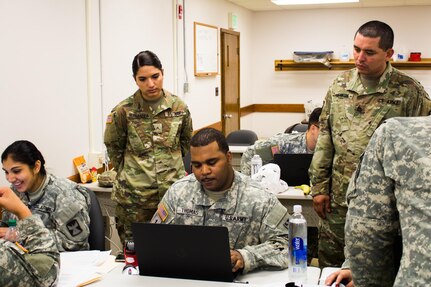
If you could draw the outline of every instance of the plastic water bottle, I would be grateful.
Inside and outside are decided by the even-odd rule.
[[[257,173],[262,166],[262,160],[260,156],[256,154],[255,154],[251,160],[251,176],[252,176]]]
[[[9,219],[8,224],[8,229],[4,237],[4,239],[12,242],[19,242],[19,233],[16,227],[16,220],[14,219]]]
[[[294,213],[289,220],[289,264],[289,279],[293,280],[297,283],[305,283],[307,275],[307,225],[306,220],[302,214],[302,205],[294,205],[293,209]]]

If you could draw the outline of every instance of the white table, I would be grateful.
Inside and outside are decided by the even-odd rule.
[[[109,273],[103,276],[101,280],[91,285],[92,286],[102,286],[106,287],[129,286],[131,287],[136,286],[167,287],[175,286],[178,287],[200,287],[204,286],[225,287],[242,286],[245,284],[221,282],[194,280],[158,277],[131,275],[123,275],[122,272],[123,263]],[[258,287],[266,286],[265,287],[275,286],[284,287],[287,282],[290,282],[288,273],[288,269],[278,271],[257,271],[244,275],[237,279],[238,281],[245,282],[250,282],[244,286]],[[317,286],[320,275],[320,269],[316,267],[307,267],[307,281],[305,286]]]

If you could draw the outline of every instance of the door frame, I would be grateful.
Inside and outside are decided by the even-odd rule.
[[[238,49],[238,92],[237,110],[238,116],[238,129],[240,129],[240,116],[241,118],[240,109],[240,33],[235,31],[222,28],[220,28],[220,32],[221,46],[220,50],[221,52],[220,56],[221,74],[221,115],[222,131],[226,136],[226,120],[224,116],[226,113],[225,92],[226,90],[225,68],[225,54],[226,52],[224,48],[225,43],[224,38],[224,34],[229,34],[237,37]]]

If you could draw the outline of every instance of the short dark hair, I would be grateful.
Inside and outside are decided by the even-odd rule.
[[[136,75],[139,69],[140,68],[144,66],[153,66],[157,68],[161,71],[163,72],[162,64],[156,54],[148,50],[144,51],[142,51],[137,54],[134,58],[132,64],[133,77],[136,77]]]
[[[41,175],[46,175],[45,161],[41,153],[34,144],[29,141],[25,140],[16,141],[7,147],[2,154],[1,157],[2,163],[10,156],[15,162],[19,162],[28,165],[31,169],[35,167],[36,162],[38,159],[41,163],[40,171]]]
[[[323,108],[318,107],[313,110],[309,117],[308,124],[308,129],[310,129],[312,125],[320,126],[319,125],[319,119],[322,109]]]
[[[222,132],[213,128],[206,128],[199,130],[192,138],[190,144],[193,147],[200,147],[208,145],[213,142],[216,141],[218,145],[220,151],[224,152],[222,153],[226,153],[229,151],[229,147],[225,137]]]
[[[355,34],[355,38],[358,33],[366,37],[375,38],[380,37],[379,47],[385,51],[393,47],[394,39],[394,33],[391,27],[387,24],[380,21],[374,20],[368,22],[364,24],[359,28]]]

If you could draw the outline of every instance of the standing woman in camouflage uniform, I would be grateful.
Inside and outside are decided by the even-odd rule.
[[[192,133],[192,122],[190,113],[185,103],[178,97],[163,89],[163,81],[164,77],[162,65],[157,56],[152,51],[143,51],[136,55],[132,64],[133,76],[136,83],[139,88],[135,93],[118,104],[107,117],[104,141],[113,166],[118,173],[113,188],[112,199],[117,202],[116,213],[117,228],[122,242],[132,238],[131,222],[148,222],[156,210],[158,203],[172,183],[184,176],[185,172],[182,158],[189,150],[189,146]]]
[[[89,224],[90,220],[89,215],[90,200],[87,189],[67,179],[62,178],[58,178],[52,174],[48,174],[45,168],[45,161],[40,151],[29,141],[21,140],[13,143],[2,153],[1,158],[7,180],[12,184],[11,188],[31,211],[35,215],[40,217],[54,239],[59,251],[66,251],[89,250],[88,238],[89,234]],[[8,219],[15,219],[14,215],[4,210],[2,218],[2,225],[7,225]],[[7,228],[0,226],[0,237],[4,236]]]

